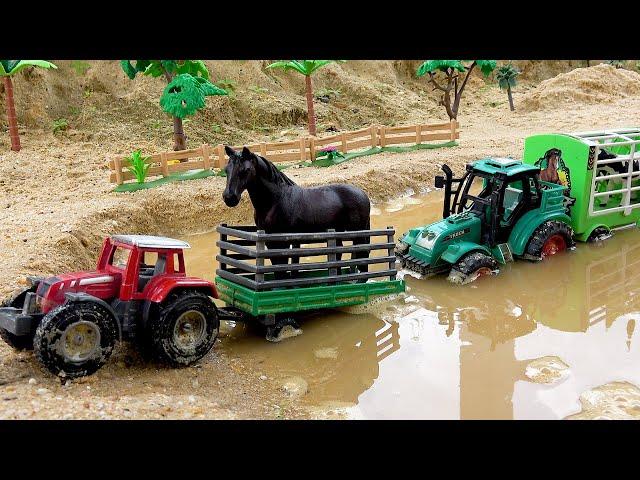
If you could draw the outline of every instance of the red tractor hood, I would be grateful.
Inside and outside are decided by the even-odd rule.
[[[121,281],[121,275],[117,274],[97,271],[76,272],[61,274],[42,280],[37,291],[38,296],[43,298],[41,306],[43,313],[47,313],[52,308],[65,302],[65,293],[72,292],[74,293],[81,292],[87,293],[102,299],[107,299],[117,296]]]

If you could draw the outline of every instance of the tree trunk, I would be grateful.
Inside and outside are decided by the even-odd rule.
[[[459,89],[454,91],[455,95],[453,104],[451,108],[453,115],[452,120],[457,119],[457,116],[461,99],[462,94],[473,70],[476,65],[475,59],[468,68],[464,79]]]
[[[5,75],[4,79],[4,83],[6,94],[6,106],[9,131],[11,142],[11,150],[18,152],[21,148],[14,102],[13,87],[11,77]]]
[[[186,135],[184,134],[183,125],[182,119],[178,117],[173,117],[174,133],[174,151],[186,150]]]
[[[316,134],[316,122],[314,106],[313,99],[313,93],[311,77],[310,75],[305,75],[306,89],[306,96],[308,115],[308,129],[310,135],[315,136]]]
[[[510,85],[507,85],[507,92],[510,108],[511,111],[514,111],[515,109],[513,101],[511,88]]]
[[[590,67],[590,60],[586,60],[586,66],[589,67]]]

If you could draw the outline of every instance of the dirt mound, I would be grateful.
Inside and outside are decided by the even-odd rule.
[[[544,81],[535,88],[522,95],[519,104],[519,109],[526,112],[557,109],[559,105],[568,106],[579,104],[608,103],[618,99],[640,94],[640,74],[624,69],[618,69],[608,64],[600,64],[594,67],[584,68],[579,68]]]

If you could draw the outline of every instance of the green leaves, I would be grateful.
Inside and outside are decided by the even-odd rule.
[[[121,60],[120,63],[123,70],[130,79],[134,79],[137,73],[156,78],[168,74],[173,75],[188,74],[206,79],[209,79],[209,73],[205,63],[201,60],[136,60],[134,65],[131,60]]]
[[[320,68],[332,62],[341,63],[347,62],[344,60],[290,60],[288,61],[277,61],[267,66],[266,68],[279,68],[285,70],[294,70],[303,75],[307,76],[311,75]]]
[[[512,88],[516,86],[516,78],[520,73],[518,69],[510,63],[498,68],[496,72],[496,79],[500,88],[503,89]]]
[[[126,159],[129,163],[127,168],[136,178],[137,183],[140,184],[144,183],[149,169],[151,164],[145,162],[151,157],[142,157],[140,148],[135,151]]]
[[[0,76],[12,76],[16,74],[25,68],[30,67],[37,67],[47,69],[57,69],[56,65],[50,62],[43,60],[0,60]]]
[[[203,77],[194,76],[190,74],[179,74],[167,86],[164,90],[160,101],[160,105],[165,112],[175,117],[182,118],[195,113],[200,109],[205,106],[205,96],[216,95],[227,95],[226,91],[216,86]]]
[[[429,73],[434,73],[438,71],[456,70],[463,73],[467,68],[464,62],[474,62],[469,60],[428,60],[420,65],[416,73],[419,78]],[[494,60],[475,60],[476,64],[485,76],[489,75],[495,68],[498,63]]]

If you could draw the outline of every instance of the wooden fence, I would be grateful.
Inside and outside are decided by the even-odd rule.
[[[453,141],[459,138],[459,125],[457,121],[436,124],[423,124],[397,127],[373,126],[354,131],[340,133],[325,137],[307,137],[292,141],[248,144],[248,148],[273,162],[314,161],[321,149],[333,146],[344,154],[351,151],[402,144],[419,144],[432,141]],[[166,176],[176,173],[201,169],[224,168],[228,160],[222,144],[211,146],[205,143],[200,148],[180,151],[164,152],[150,156],[146,162],[151,165],[146,176]],[[127,168],[127,157],[119,156],[107,160],[110,171],[110,182],[120,184],[136,178]],[[242,149],[243,145],[232,148]]]

